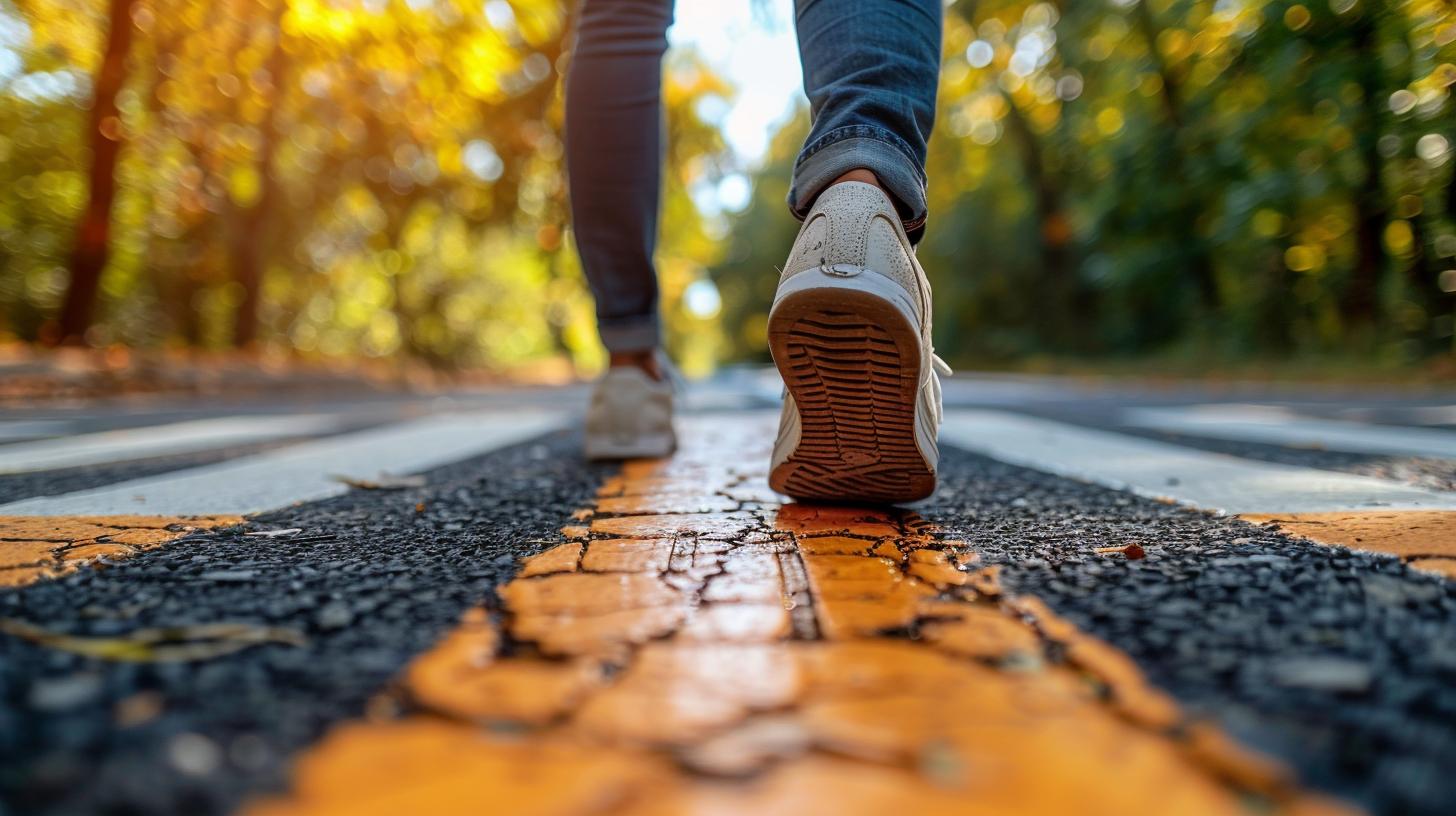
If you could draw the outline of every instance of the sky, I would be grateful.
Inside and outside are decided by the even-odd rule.
[[[695,49],[718,73],[738,88],[738,97],[725,113],[722,124],[727,141],[746,169],[752,169],[766,152],[769,139],[776,126],[802,97],[801,76],[793,30],[792,0],[676,0],[676,21],[668,36],[673,47]],[[15,79],[23,67],[15,47],[29,40],[29,29],[19,17],[0,12],[0,85]],[[34,74],[24,81],[37,86],[33,90],[50,96],[74,90],[75,78],[65,71],[57,74]],[[64,88],[47,85],[69,82]],[[28,86],[10,92],[31,90]]]
[[[695,48],[705,61],[738,89],[738,97],[724,114],[723,127],[726,139],[747,170],[762,160],[775,127],[791,112],[795,103],[802,99],[801,74],[793,28],[792,0],[677,0],[674,26],[669,31],[670,46]]]
[[[674,25],[669,31],[669,43],[672,48],[693,48],[716,73],[733,84],[738,92],[728,109],[717,112],[724,137],[745,172],[753,169],[764,159],[773,132],[803,99],[796,41],[793,33],[792,0],[677,0]],[[697,208],[710,219],[704,226],[725,228],[718,215],[742,210],[750,201],[752,190],[746,173],[732,173],[714,185],[706,185],[690,191]],[[684,295],[685,306],[701,319],[717,315],[722,303],[717,287],[706,276],[690,285]]]
[[[711,217],[741,210],[750,202],[751,186],[747,175],[764,159],[772,134],[798,104],[805,104],[801,89],[801,73],[793,27],[793,0],[676,0],[675,23],[669,32],[669,44],[676,49],[692,49],[738,91],[735,99],[724,110],[700,110],[699,114],[711,114],[737,159],[739,171],[690,191],[701,212]],[[30,31],[20,18],[0,12],[0,86],[9,83],[12,94],[56,96],[76,92],[76,77],[70,72],[36,73],[17,79],[22,63],[13,47],[29,39]],[[484,141],[467,147],[467,162],[484,179],[499,175],[499,159]],[[486,3],[487,15],[495,4]]]

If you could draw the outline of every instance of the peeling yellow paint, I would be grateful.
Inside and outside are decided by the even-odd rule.
[[[556,546],[536,555],[524,559],[520,577],[526,577],[561,572],[574,571],[581,559],[583,545],[577,542],[568,542]]]
[[[630,463],[606,485],[586,531],[569,528],[567,543],[529,559],[519,578],[502,588],[498,618],[480,609],[407,670],[400,684],[408,713],[396,719],[340,726],[296,764],[291,792],[249,807],[252,816],[319,814],[723,814],[1138,814],[1346,814],[1344,806],[1300,790],[1281,765],[1241,748],[1212,726],[1190,721],[1171,699],[1147,683],[1129,658],[1061,619],[1035,598],[1006,596],[992,567],[966,572],[977,556],[960,542],[937,541],[927,522],[907,513],[767,504],[758,493],[751,508],[713,498],[754,491],[762,470],[721,464],[763,454],[766,428],[727,422],[710,439],[693,441],[669,461]]]
[[[1264,514],[1242,516],[1247,520],[1276,526],[1284,532],[1324,544],[1343,546],[1353,549],[1395,554],[1413,567],[1456,578],[1456,511],[1420,511],[1375,510],[1292,514]]]
[[[667,571],[673,548],[673,541],[669,539],[603,539],[590,542],[581,563],[581,569],[591,572],[626,572],[633,573],[646,572],[659,573]]]
[[[1449,578],[1456,579],[1456,558],[1416,558],[1406,561],[1411,567],[1443,575]]]
[[[240,524],[244,520],[237,516],[175,517],[124,515],[108,516],[0,516],[0,586],[22,586],[41,579],[62,576],[102,557],[117,559],[159,546],[193,531]]]

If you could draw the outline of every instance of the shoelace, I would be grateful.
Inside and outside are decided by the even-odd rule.
[[[935,353],[932,347],[931,356],[932,371],[930,381],[933,396],[932,411],[937,428],[941,423],[943,418],[942,387],[938,375],[948,377],[952,376],[953,372],[949,365]]]

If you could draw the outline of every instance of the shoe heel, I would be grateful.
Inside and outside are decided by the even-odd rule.
[[[771,312],[768,331],[771,353],[800,414],[800,437],[796,446],[769,476],[772,488],[795,498],[828,501],[881,503],[911,501],[929,496],[934,491],[935,477],[917,443],[916,416],[922,361],[919,331],[902,306],[872,290],[874,282],[859,280],[866,275],[844,278],[808,271],[797,277],[815,276],[782,293]]]

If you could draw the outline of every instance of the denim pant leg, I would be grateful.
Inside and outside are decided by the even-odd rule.
[[[933,125],[941,54],[942,0],[796,0],[796,22],[806,94],[811,102],[812,129],[795,167],[788,205],[799,219],[806,217],[816,197],[837,177],[856,169],[869,169],[894,197],[912,241],[922,236],[926,215],[925,148]]]
[[[661,100],[661,61],[667,46],[666,31],[672,22],[673,0],[581,0],[578,34],[566,86],[565,143],[573,227],[585,274],[595,297],[599,330],[604,343],[610,351],[637,351],[659,345],[658,289],[653,259],[657,237],[663,139]]]

